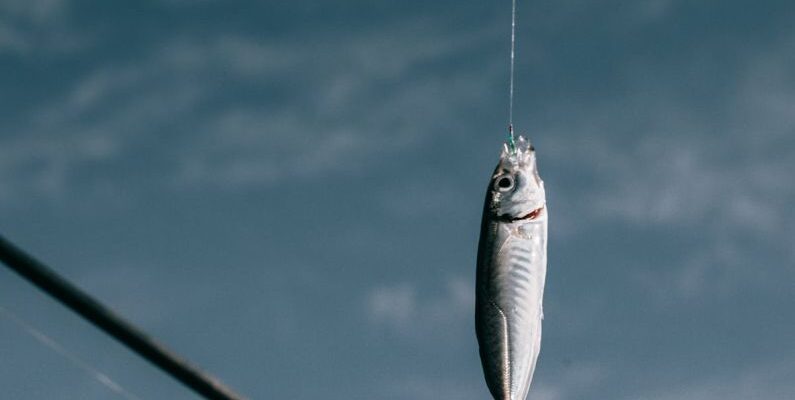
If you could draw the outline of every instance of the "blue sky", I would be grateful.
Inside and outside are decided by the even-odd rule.
[[[4,0],[0,2],[0,229],[3,233],[177,351],[253,399],[485,399],[489,395],[481,375],[474,333],[474,263],[483,195],[503,139],[507,113],[510,1],[309,1],[299,2],[141,1],[128,4],[69,0]],[[550,209],[550,243],[543,346],[530,398],[540,400],[616,399],[779,400],[794,398],[795,211],[795,135],[795,4],[787,1],[567,0],[548,2],[519,0],[515,126],[535,142]],[[193,395],[5,270],[0,271],[0,306],[20,316],[143,399],[191,399]],[[5,320],[0,318],[0,384],[12,399],[110,399],[115,394]]]

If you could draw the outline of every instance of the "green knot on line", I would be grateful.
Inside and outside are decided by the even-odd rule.
[[[516,154],[516,146],[514,134],[513,125],[509,123],[508,130],[508,138],[507,143],[511,154]]]

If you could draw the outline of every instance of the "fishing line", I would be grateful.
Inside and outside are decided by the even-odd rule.
[[[140,398],[122,387],[122,386],[100,371],[69,351],[63,346],[10,311],[0,305],[0,316],[4,316],[20,329],[35,339],[40,344],[48,348],[68,361],[74,366],[83,371],[92,378],[116,394],[128,400],[141,400]]]
[[[508,137],[508,141],[511,151],[515,151],[515,144],[513,124],[513,114],[514,92],[514,75],[515,53],[515,40],[516,18],[516,0],[512,0],[512,10],[511,33],[510,67],[509,102],[509,114]]]

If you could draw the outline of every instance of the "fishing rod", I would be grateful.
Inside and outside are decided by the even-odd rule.
[[[95,326],[120,342],[131,350],[203,397],[209,400],[242,400],[246,399],[228,388],[219,380],[196,368],[160,344],[104,305],[13,244],[0,235],[0,260],[9,268],[52,297],[56,300],[81,316]]]

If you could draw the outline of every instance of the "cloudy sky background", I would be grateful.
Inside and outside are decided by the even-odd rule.
[[[313,1],[293,2],[0,0],[0,231],[169,346],[253,399],[488,399],[478,360],[473,321],[474,262],[483,195],[506,127],[510,1]],[[550,238],[544,342],[530,399],[790,400],[795,396],[795,245],[795,184],[795,3],[788,1],[581,0],[519,1],[516,126],[535,142],[549,198]],[[193,399],[190,393],[10,273],[0,269],[0,307],[21,317],[143,399]],[[121,398],[0,316],[0,383],[6,399],[106,399]]]

